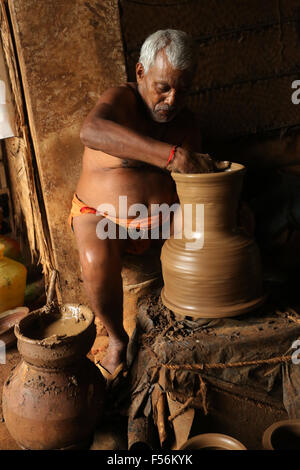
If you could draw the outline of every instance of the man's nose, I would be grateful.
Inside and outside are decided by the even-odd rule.
[[[165,103],[169,105],[170,106],[174,106],[176,101],[176,95],[175,90],[171,90],[165,100]]]

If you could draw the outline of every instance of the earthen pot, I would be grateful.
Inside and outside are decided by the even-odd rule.
[[[300,419],[291,419],[289,420],[284,420],[274,423],[266,429],[263,435],[263,448],[266,450],[300,450]]]
[[[180,201],[183,221],[190,220],[192,224],[190,228],[183,223],[186,227],[179,236],[176,228],[173,236],[164,243],[161,254],[162,270],[164,281],[162,292],[162,302],[178,316],[212,318],[229,317],[248,312],[264,302],[260,253],[256,244],[241,228],[237,227],[237,211],[245,167],[232,162],[231,168],[225,171],[216,173],[190,174],[172,173]]]
[[[94,341],[96,334],[93,311],[83,305],[67,304],[56,307],[56,312],[46,312],[42,309],[31,313],[14,327],[17,338],[17,345],[22,359],[6,381],[3,388],[3,414],[7,428],[12,436],[22,448],[36,450],[85,448],[89,445],[102,410],[105,390],[104,380],[96,367],[86,356]],[[73,330],[66,334],[56,334],[44,337],[40,335],[41,327],[53,324],[59,318],[67,319],[75,318],[77,331]]]
[[[187,441],[181,446],[179,450],[240,450],[247,450],[243,444],[237,440],[229,436],[223,434],[211,433],[206,434],[198,435],[192,438]]]

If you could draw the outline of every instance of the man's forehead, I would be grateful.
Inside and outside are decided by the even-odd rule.
[[[153,71],[160,71],[163,73],[170,72],[168,73],[176,72],[176,68],[175,70],[170,63],[164,48],[162,49],[157,53],[155,60],[155,61],[152,67]]]
[[[164,49],[162,49],[157,53],[155,61],[153,65],[148,72],[151,78],[157,82],[168,82],[174,80],[186,81],[190,79],[190,72],[186,70],[184,71],[175,68],[171,65],[169,61],[166,53]]]

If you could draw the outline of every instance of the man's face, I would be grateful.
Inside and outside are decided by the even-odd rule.
[[[136,72],[138,87],[140,93],[151,114],[153,120],[157,122],[164,123],[172,120],[186,104],[187,95],[192,81],[192,70],[182,70],[174,69],[171,65],[164,50],[158,52],[154,65],[145,74],[142,64],[138,63],[136,67]]]

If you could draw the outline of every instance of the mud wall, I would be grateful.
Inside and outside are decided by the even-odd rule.
[[[8,4],[12,23],[29,124],[38,173],[53,250],[53,263],[60,275],[60,292],[63,299],[70,301],[84,301],[84,295],[81,291],[78,257],[72,233],[67,225],[67,220],[73,193],[80,173],[83,147],[79,138],[79,130],[83,120],[101,93],[109,86],[123,82],[126,78],[117,4],[113,1],[98,1],[66,0],[54,2],[50,0],[10,0]]]
[[[291,102],[291,82],[299,77],[300,59],[300,5],[298,0],[252,0],[248,1],[226,0],[120,0],[121,10],[121,22],[124,39],[128,73],[131,80],[135,77],[134,68],[139,56],[140,47],[145,37],[155,31],[163,28],[181,29],[189,33],[195,38],[198,61],[198,66],[190,99],[190,106],[199,113],[203,131],[207,137],[223,139],[291,126],[300,121],[300,109]]]

